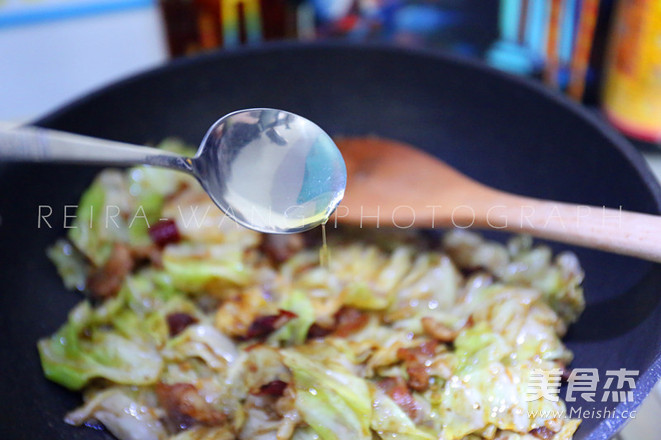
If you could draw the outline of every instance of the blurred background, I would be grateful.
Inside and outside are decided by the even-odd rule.
[[[398,45],[431,48],[483,60],[495,67],[515,74],[532,77],[594,110],[644,148],[661,143],[661,0],[221,0],[0,0],[0,121],[26,121],[43,114],[84,93],[129,74],[164,63],[169,59],[212,50],[226,50],[271,40],[305,40],[346,38],[355,41],[383,41]]]
[[[577,102],[609,122],[643,151],[657,176],[661,176],[661,46],[661,0],[10,0],[0,0],[0,123],[11,124],[31,121],[90,91],[137,72],[163,64],[169,60],[214,50],[231,50],[244,45],[257,45],[267,41],[348,39],[354,41],[379,41],[407,47],[424,47],[484,61],[498,69],[531,78]],[[661,430],[661,393],[656,388],[636,420],[623,431],[623,439],[654,439]]]

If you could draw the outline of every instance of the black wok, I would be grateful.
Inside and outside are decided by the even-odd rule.
[[[466,174],[495,187],[524,195],[659,214],[661,206],[661,189],[638,153],[621,137],[584,110],[535,85],[471,63],[428,52],[336,44],[305,46],[286,44],[234,52],[218,53],[176,62],[100,90],[36,122],[42,126],[135,143],[153,143],[173,134],[197,145],[208,126],[220,116],[243,107],[273,107],[289,110],[311,119],[332,134],[360,135],[377,134],[411,143],[438,156]],[[69,427],[62,422],[63,413],[79,404],[79,397],[43,379],[35,346],[37,339],[53,332],[65,319],[68,310],[80,299],[77,294],[66,291],[43,250],[64,232],[64,206],[75,203],[98,169],[68,166],[18,165],[0,169],[0,252],[2,264],[0,268],[0,346],[1,370],[0,439],[109,439],[107,432]],[[574,249],[586,270],[585,290],[588,306],[582,318],[571,330],[566,340],[576,356],[573,366],[591,368],[640,370],[633,402],[619,404],[616,414],[607,419],[586,419],[576,436],[580,439],[607,439],[623,425],[622,411],[634,409],[647,394],[661,373],[661,268],[648,262],[584,249]],[[38,205],[53,205],[52,229],[42,223],[38,229]],[[598,402],[591,404],[579,400],[573,405],[588,409],[613,408],[616,404]]]

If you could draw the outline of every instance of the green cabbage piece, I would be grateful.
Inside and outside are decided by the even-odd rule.
[[[175,288],[172,280],[165,272],[156,270],[144,270],[139,273],[127,277],[118,295],[118,297],[124,300],[126,306],[136,312],[144,314],[152,311],[163,311],[163,305],[174,298],[178,298],[183,301],[185,297],[181,292]]]
[[[416,426],[413,422],[391,398],[378,388],[373,391],[373,412],[371,420],[371,427],[382,440],[435,440],[436,436],[426,432]]]
[[[458,361],[457,374],[467,374],[473,371],[488,367],[492,362],[499,362],[512,351],[512,350],[501,336],[491,330],[486,323],[481,322],[466,330],[461,332],[454,341],[455,347],[455,355]]]
[[[291,344],[299,345],[305,342],[309,328],[315,322],[315,314],[314,307],[308,295],[303,290],[295,290],[286,297],[280,308],[294,313],[298,316],[290,321],[271,335],[269,339],[273,341],[282,341]]]
[[[138,247],[151,245],[152,241],[149,235],[149,229],[158,222],[161,216],[160,214],[165,200],[163,195],[156,192],[145,192],[135,199],[135,208],[131,213],[131,218],[128,224],[129,240],[130,245]]]
[[[70,313],[68,321],[51,337],[40,340],[38,345],[42,366],[46,377],[71,389],[81,389],[91,378],[102,377],[120,384],[145,385],[155,383],[164,365],[158,350],[168,339],[169,330],[165,317],[172,312],[185,312],[199,318],[201,314],[193,304],[175,290],[162,273],[146,271],[127,278],[117,297],[107,300],[97,308],[92,308],[88,302],[82,302]]]
[[[105,237],[104,230],[106,226],[104,220],[105,213],[104,212],[106,197],[106,190],[98,177],[91,186],[84,193],[79,203],[76,214],[76,218],[72,227],[69,231],[68,237],[71,241],[83,253],[97,266],[102,266],[108,259],[112,250],[112,241]]]
[[[372,409],[369,389],[365,380],[345,370],[341,370],[336,364],[332,368],[328,365],[313,361],[303,354],[289,350],[282,350],[283,362],[292,372],[296,393],[295,404],[304,421],[324,440],[343,440],[347,439],[366,440],[371,440],[370,422],[372,418]]]
[[[135,246],[141,246],[150,244],[151,240],[148,233],[150,227],[159,221],[166,197],[174,193],[185,184],[197,185],[196,181],[192,176],[166,169],[148,166],[139,166],[127,170],[127,182],[132,204],[128,226],[130,243]],[[173,139],[166,139],[158,145],[158,148],[191,157],[195,152],[180,141]]]
[[[66,415],[65,420],[68,424],[80,426],[91,420],[99,421],[116,437],[122,439],[155,439],[166,438],[167,433],[156,412],[152,411],[148,402],[153,399],[150,392],[122,386],[114,386],[100,391],[95,391],[85,396],[85,404]]]
[[[361,263],[365,268],[365,273],[373,272],[373,280],[357,278],[350,280],[344,293],[344,301],[345,305],[367,310],[384,310],[391,304],[394,298],[398,284],[410,268],[411,252],[407,247],[401,247],[394,251],[382,269],[378,254],[374,248],[368,249],[361,257]]]
[[[295,431],[291,439],[292,440],[320,440],[321,438],[313,429],[308,426],[304,427],[298,427]]]
[[[137,325],[140,321],[133,321],[130,325],[135,327],[133,337],[126,337],[117,331],[100,326],[87,327],[94,321],[94,312],[88,302],[83,302],[71,312],[68,322],[49,338],[40,340],[38,346],[42,367],[47,378],[71,389],[81,389],[91,378],[102,377],[120,384],[146,385],[155,383],[162,369],[162,361],[158,352],[153,344],[139,338],[135,338],[135,334],[142,331]]]
[[[71,290],[75,289],[81,291],[85,289],[87,278],[90,270],[89,265],[85,262],[84,257],[68,240],[60,239],[52,246],[47,249],[47,255],[56,267],[57,270],[64,283],[65,287]]]
[[[222,282],[234,285],[246,285],[251,281],[252,271],[243,261],[243,249],[238,246],[228,245],[212,245],[202,248],[186,243],[168,246],[163,254],[162,261],[165,272],[170,276],[173,284],[176,288],[188,292],[201,292],[207,284],[214,282]]]
[[[127,243],[133,246],[146,246],[152,243],[148,233],[149,229],[160,219],[165,197],[175,192],[184,184],[198,185],[194,178],[185,174],[148,166],[133,167],[125,172],[114,170],[107,170],[101,173],[84,193],[79,202],[75,220],[67,236],[76,247],[90,259],[95,266],[102,266],[111,254],[113,244],[117,242]],[[177,140],[166,140],[158,146],[163,149],[192,155],[190,150]],[[117,215],[117,209],[121,209],[121,215]]]
[[[512,258],[512,264],[519,268],[525,268],[520,270],[511,270],[507,267],[498,273],[506,283],[517,283],[530,286],[542,292],[544,299],[558,314],[566,323],[575,322],[585,306],[584,298],[581,286],[584,276],[577,259],[572,253],[567,252],[559,254],[554,261],[551,249],[545,246],[532,247],[531,243],[522,246]]]
[[[367,282],[357,281],[347,286],[343,303],[348,306],[354,307],[367,310],[382,310],[388,307],[392,298],[389,292],[381,292],[373,288]]]
[[[395,296],[398,285],[402,279],[410,269],[411,263],[411,250],[405,247],[402,247],[395,250],[390,257],[387,263],[370,284],[365,281],[354,280],[349,284],[344,301],[346,305],[368,310],[383,310],[389,307]],[[369,262],[370,254],[367,254],[367,258]]]
[[[562,401],[554,402],[541,399],[531,402],[526,401],[530,372],[535,368],[549,370],[555,367],[553,363],[538,360],[527,362],[520,362],[514,365],[510,363],[513,347],[509,346],[501,335],[497,334],[486,323],[482,322],[462,332],[454,341],[457,366],[454,374],[444,385],[438,411],[440,418],[444,421],[443,438],[450,440],[459,440],[470,434],[492,426],[502,430],[510,430],[518,432],[529,432],[545,420],[533,420],[528,414],[537,410],[541,414],[546,413],[561,412],[565,409]]]
[[[238,352],[234,342],[210,324],[196,324],[188,327],[175,337],[169,340],[163,353],[168,360],[183,360],[189,358],[197,358],[202,359],[211,369],[218,370],[224,369],[237,358]]]
[[[532,238],[525,236],[514,237],[508,242],[507,247],[487,240],[477,234],[463,230],[454,230],[444,236],[445,249],[459,267],[482,267],[487,269],[498,277],[503,283],[523,287],[531,287],[541,292],[545,300],[566,323],[574,322],[585,307],[583,292],[580,285],[584,275],[576,256],[570,252],[561,253],[553,260],[551,249],[545,246],[533,246]]]

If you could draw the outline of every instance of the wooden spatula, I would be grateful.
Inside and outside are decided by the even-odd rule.
[[[529,234],[533,236],[661,262],[661,216],[630,212],[607,208],[542,200],[511,194],[488,187],[471,179],[434,157],[403,143],[376,138],[348,138],[335,140],[346,162],[348,176],[345,197],[335,213],[339,222],[364,226],[434,228],[454,227],[467,228],[496,229]]]

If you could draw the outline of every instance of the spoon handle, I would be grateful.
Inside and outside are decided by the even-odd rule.
[[[547,201],[502,193],[497,199],[498,208],[493,209],[491,218],[486,218],[489,227],[527,233],[533,236],[641,258],[661,263],[661,216],[625,211],[620,208],[616,209],[602,207]]]
[[[0,129],[0,161],[25,162],[47,162],[125,166],[143,164],[164,167],[191,173],[191,159],[176,154],[152,148],[63,132],[35,127],[22,127],[10,129]]]

